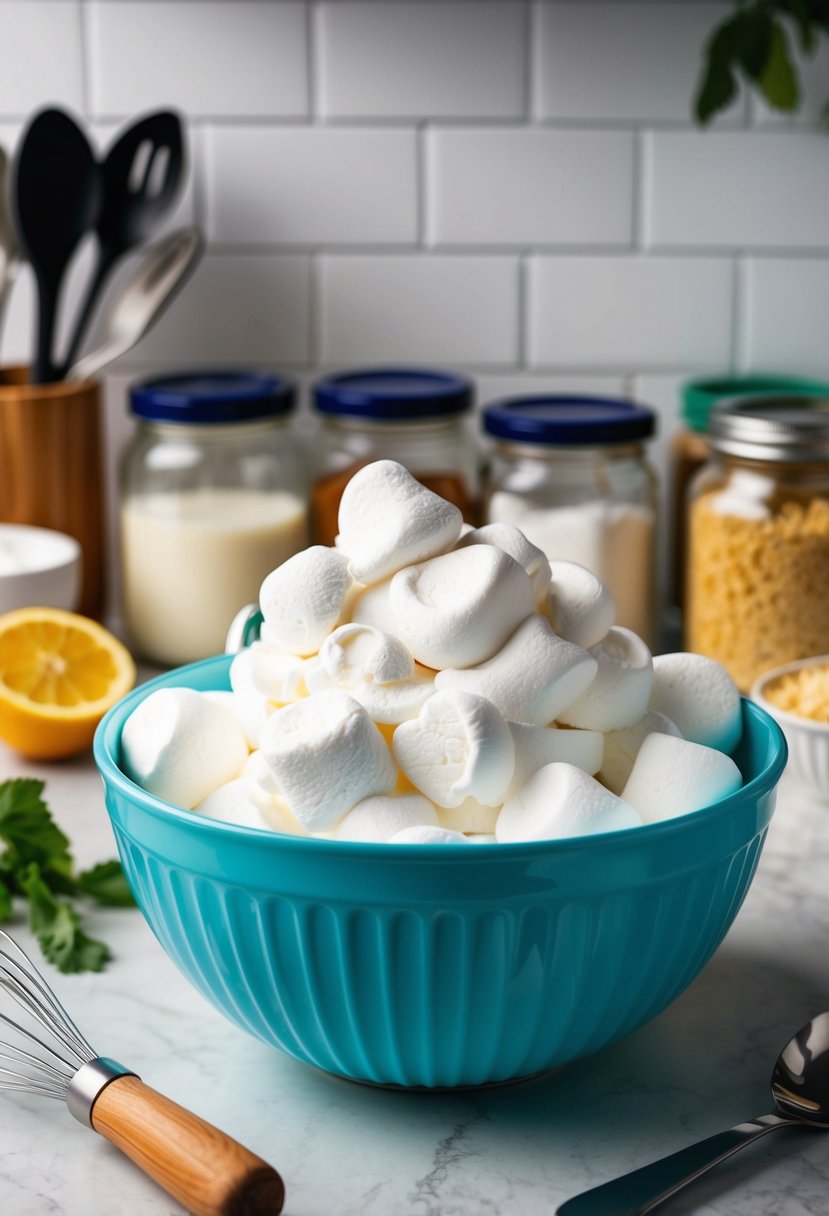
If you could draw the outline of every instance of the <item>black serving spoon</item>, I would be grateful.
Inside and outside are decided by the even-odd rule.
[[[126,129],[111,146],[100,166],[102,187],[101,207],[94,227],[98,242],[97,261],[76,323],[70,338],[63,366],[64,371],[73,364],[102,290],[115,265],[121,257],[151,236],[178,197],[185,175],[185,154],[181,120],[174,111],[163,110],[149,114]]]
[[[50,382],[60,377],[52,357],[57,309],[62,283],[67,267],[82,237],[97,221],[101,199],[101,187],[99,167],[85,134],[69,114],[56,108],[47,108],[35,115],[23,135],[12,169],[11,200],[14,221],[21,247],[35,274],[38,296],[38,322],[31,378],[33,383]]]

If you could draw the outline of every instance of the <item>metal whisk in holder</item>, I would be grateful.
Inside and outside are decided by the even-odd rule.
[[[285,1202],[283,1180],[271,1166],[219,1130],[147,1086],[131,1069],[96,1053],[30,959],[9,934],[0,929],[0,1021],[10,1040],[0,1042],[0,1089],[65,1100],[68,1109],[77,1120],[107,1138],[196,1216],[277,1216]]]

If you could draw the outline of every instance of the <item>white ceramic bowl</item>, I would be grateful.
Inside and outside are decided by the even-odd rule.
[[[75,539],[63,533],[33,526],[0,523],[0,609],[2,613],[29,606],[52,607],[73,610],[78,606],[81,588],[82,558],[80,545]]]
[[[794,714],[778,707],[766,697],[765,690],[779,677],[809,667],[825,665],[829,666],[829,654],[809,658],[779,666],[763,674],[752,687],[751,698],[775,719],[785,734],[789,749],[788,771],[798,780],[807,785],[821,798],[829,800],[829,724]]]

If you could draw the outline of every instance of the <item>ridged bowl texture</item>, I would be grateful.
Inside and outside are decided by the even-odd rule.
[[[137,902],[163,948],[203,995],[235,1024],[302,1061],[352,1079],[405,1086],[448,1087],[502,1082],[548,1070],[603,1047],[656,1016],[693,980],[724,937],[750,887],[773,810],[775,787],[786,761],[786,744],[777,725],[757,706],[744,701],[744,738],[735,757],[745,777],[744,788],[710,809],[639,829],[568,840],[502,845],[389,845],[294,837],[228,825],[171,807],[136,786],[119,768],[121,729],[141,699],[159,687],[228,688],[229,657],[223,656],[168,673],[131,693],[106,716],[96,736],[95,752],[122,861]]]

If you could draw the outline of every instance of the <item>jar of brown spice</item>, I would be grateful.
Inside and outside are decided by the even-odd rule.
[[[343,489],[356,470],[375,459],[393,459],[404,465],[422,484],[460,507],[468,523],[477,524],[478,463],[475,443],[465,424],[475,396],[472,383],[462,376],[423,369],[383,368],[352,371],[322,379],[314,385],[313,402],[320,426],[311,455],[314,476],[311,500],[312,530],[316,544],[333,545],[337,530],[338,508]]]

